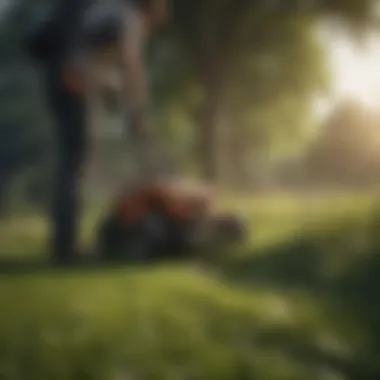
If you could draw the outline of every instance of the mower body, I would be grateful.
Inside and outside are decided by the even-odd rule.
[[[100,254],[104,260],[121,259],[152,259],[185,257],[203,247],[210,246],[213,242],[225,240],[223,244],[242,239],[243,227],[239,218],[230,214],[224,214],[216,212],[213,190],[209,187],[202,184],[176,181],[165,181],[142,186],[132,190],[123,191],[117,199],[110,213],[102,223],[99,231],[98,246]]]

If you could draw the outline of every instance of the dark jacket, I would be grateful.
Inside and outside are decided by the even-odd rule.
[[[128,1],[124,0],[59,0],[52,10],[45,18],[34,23],[26,34],[25,47],[29,55],[36,60],[43,61],[56,58],[63,58],[72,51],[87,45],[94,46],[116,40],[120,33],[123,22],[123,17],[128,8]],[[88,17],[89,10],[91,6],[95,7],[99,10],[101,14],[92,20]]]

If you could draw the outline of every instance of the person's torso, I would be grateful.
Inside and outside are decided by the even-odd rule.
[[[132,1],[124,0],[59,0],[47,15],[34,26],[34,32],[42,42],[48,52],[46,55],[48,59],[50,55],[61,59],[70,58],[75,55],[101,52],[110,51],[110,48],[123,38],[124,34],[137,35],[141,34],[141,21],[137,15],[136,8]]]

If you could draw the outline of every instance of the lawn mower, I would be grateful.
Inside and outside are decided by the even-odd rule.
[[[244,228],[242,220],[237,215],[217,211],[215,205],[215,198],[211,187],[198,183],[175,180],[160,180],[137,186],[136,188],[123,190],[114,203],[111,211],[101,223],[98,230],[97,253],[103,261],[118,260],[150,260],[186,258],[193,254],[214,250],[240,242],[244,236]]]

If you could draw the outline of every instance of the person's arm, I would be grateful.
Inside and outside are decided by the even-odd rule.
[[[144,47],[146,40],[160,28],[165,23],[167,16],[167,6],[168,0],[134,0],[126,19],[122,45],[122,59],[124,68],[128,103],[131,119],[132,134],[148,134],[147,118],[148,116],[148,106],[147,79],[146,66],[144,60]]]
[[[148,132],[147,117],[148,105],[147,82],[146,66],[144,61],[143,52],[145,40],[143,20],[137,11],[131,10],[127,16],[121,49],[123,70],[125,83],[124,82],[126,105],[130,116],[131,130],[132,135],[136,137],[144,137]]]
[[[128,13],[125,25],[125,31],[122,43],[122,60],[124,75],[124,80],[125,96],[126,102],[125,106],[128,118],[129,135],[131,139],[130,147],[133,151],[134,158],[138,174],[138,181],[151,181],[158,173],[156,158],[154,152],[152,133],[149,117],[149,99],[147,85],[147,73],[146,64],[144,58],[144,45],[146,37],[144,27],[144,21],[138,11],[133,10]]]
[[[144,50],[146,41],[157,28],[159,24],[158,20],[162,20],[161,8],[155,8],[159,4],[166,4],[166,0],[141,0],[135,2],[127,14],[122,42],[122,61],[125,80],[125,97],[127,100],[126,108],[128,109],[129,117],[130,136],[133,138],[133,147],[136,152],[136,158],[140,173],[151,179],[157,175],[158,166],[152,132],[149,117],[150,111],[147,78],[147,69],[144,57]]]

